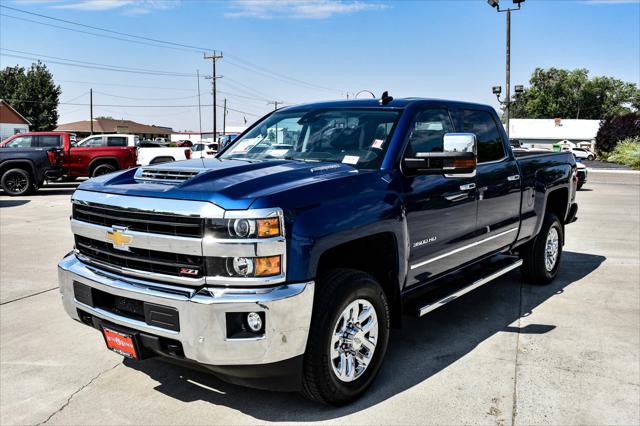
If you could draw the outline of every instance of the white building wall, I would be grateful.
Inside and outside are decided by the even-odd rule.
[[[29,127],[27,124],[5,123],[0,123],[0,140],[4,140],[13,135],[17,133],[23,133],[29,131]]]

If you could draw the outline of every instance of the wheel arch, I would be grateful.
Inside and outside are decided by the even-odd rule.
[[[37,179],[37,175],[35,166],[32,161],[25,159],[21,159],[17,160],[7,160],[1,163],[0,164],[0,178],[7,171],[13,168],[20,168],[26,170],[31,176],[35,183]]]
[[[382,286],[390,306],[391,322],[392,326],[397,328],[401,325],[402,307],[400,292],[399,272],[400,268],[400,259],[396,235],[392,232],[380,232],[341,243],[329,248],[322,252],[317,262],[316,275],[318,276],[325,271],[336,268],[353,268],[371,274]],[[323,291],[320,287],[315,291]]]
[[[117,158],[112,156],[102,156],[94,159],[89,162],[88,167],[88,174],[90,177],[97,166],[104,164],[109,164],[114,166],[118,170],[120,169],[120,165]]]

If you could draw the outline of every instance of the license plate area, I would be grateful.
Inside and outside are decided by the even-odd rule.
[[[137,347],[134,335],[114,330],[107,327],[103,327],[102,330],[103,335],[107,348],[121,355],[131,359],[139,359]]]

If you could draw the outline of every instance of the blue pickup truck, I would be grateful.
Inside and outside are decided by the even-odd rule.
[[[328,102],[286,107],[263,117],[214,158],[198,159],[120,171],[83,182],[73,196],[71,225],[76,247],[59,264],[60,289],[66,311],[74,319],[101,331],[107,347],[127,358],[140,359],[156,356],[203,367],[230,382],[266,389],[297,390],[314,400],[333,405],[347,404],[365,392],[381,368],[392,328],[401,327],[405,315],[421,316],[518,267],[531,284],[548,284],[559,272],[566,225],[576,220],[576,163],[571,153],[513,153],[497,113],[488,105],[414,98],[396,100],[386,95],[381,99]]]

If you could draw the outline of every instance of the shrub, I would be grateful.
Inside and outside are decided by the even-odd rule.
[[[640,137],[640,112],[633,112],[627,114],[610,117],[602,122],[596,137],[596,150],[600,153],[609,153],[613,151],[619,141],[627,138]]]
[[[616,147],[612,153],[607,159],[609,161],[627,165],[637,170],[640,170],[640,136],[631,138],[627,138],[618,142]]]

